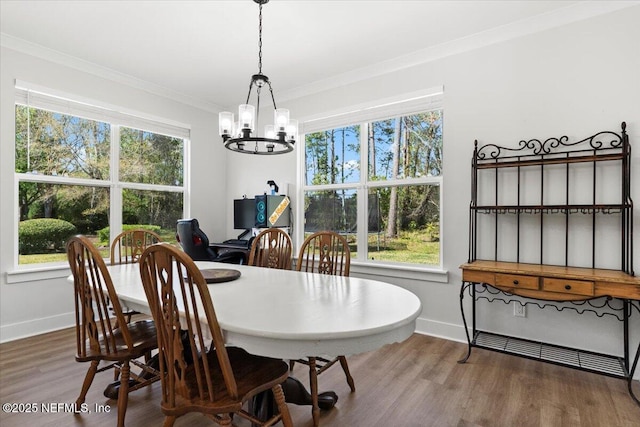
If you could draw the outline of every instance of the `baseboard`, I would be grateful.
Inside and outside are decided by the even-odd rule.
[[[447,323],[423,318],[418,318],[416,322],[416,333],[454,341],[466,343],[467,341],[463,325]]]
[[[75,314],[72,312],[58,315],[5,325],[0,325],[0,343],[8,342],[41,334],[58,330],[75,326]]]

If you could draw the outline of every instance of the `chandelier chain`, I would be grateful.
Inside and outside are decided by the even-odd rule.
[[[258,60],[259,58],[258,65],[258,69],[259,67],[258,73],[262,75],[262,7],[262,3],[260,3],[259,6],[259,44],[258,42],[259,51]]]

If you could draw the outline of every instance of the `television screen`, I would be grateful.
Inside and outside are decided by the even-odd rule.
[[[256,220],[256,216],[255,199],[234,199],[234,229],[245,229],[243,230],[251,229],[255,227]]]

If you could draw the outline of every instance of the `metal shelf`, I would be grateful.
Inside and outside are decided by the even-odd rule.
[[[634,292],[613,292],[622,303],[621,310],[599,312],[591,302],[589,308],[571,307],[579,313],[590,311],[599,315],[612,314],[621,321],[623,356],[608,355],[483,331],[478,325],[476,302],[480,299],[508,302],[511,294],[501,289],[508,297],[497,296],[486,287],[496,285],[497,278],[518,284],[518,276],[523,275],[539,286],[513,292],[541,308],[551,306],[562,312],[567,306],[562,302],[575,299],[568,284],[562,288],[544,288],[546,269],[523,274],[520,268],[505,273],[493,267],[481,271],[468,267],[478,260],[518,264],[523,260],[543,267],[562,266],[566,268],[576,267],[575,252],[582,255],[582,263],[589,261],[592,271],[610,268],[602,251],[614,251],[619,243],[620,272],[633,277],[633,203],[631,199],[631,149],[625,123],[621,123],[621,132],[603,131],[581,140],[571,142],[567,136],[519,141],[516,147],[507,147],[490,144],[479,146],[476,139],[471,164],[471,197],[469,213],[469,251],[468,264],[463,265],[463,281],[460,293],[460,308],[468,344],[467,354],[458,362],[465,363],[470,356],[472,347],[478,347],[614,377],[627,379],[629,395],[640,407],[640,401],[632,387],[633,375],[640,361],[640,342],[634,354],[631,350],[629,317],[634,309],[640,313],[640,300],[634,286]],[[465,314],[464,297],[467,289],[472,299],[470,329]],[[580,278],[586,283],[613,284],[606,274],[595,278]],[[613,238],[614,234],[602,231],[619,221],[619,242]],[[585,293],[606,298],[605,304],[608,308],[611,295],[600,293]],[[586,218],[573,219],[572,214],[584,214]],[[486,294],[476,288],[476,284],[485,286]],[[559,278],[572,281],[563,271]],[[575,198],[575,191],[580,191],[580,199]]]
[[[619,378],[627,378],[628,375],[624,367],[624,359],[618,356],[602,354],[529,340],[501,335],[483,331],[476,331],[472,345],[479,348],[487,349],[559,365]]]
[[[480,213],[518,214],[516,213],[537,214],[543,213],[550,214],[558,213],[563,214],[569,213],[570,214],[576,213],[589,214],[595,213],[612,214],[619,214],[625,209],[630,209],[630,204],[556,204],[552,205],[548,205],[486,205],[470,206],[470,210]]]

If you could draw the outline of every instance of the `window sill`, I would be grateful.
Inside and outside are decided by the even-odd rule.
[[[380,263],[351,261],[351,273],[373,275],[371,276],[389,277],[415,280],[423,282],[431,282],[448,283],[448,271],[435,267],[429,267],[413,266],[397,264],[388,264]]]
[[[12,271],[8,271],[6,275],[6,280],[8,284],[20,283],[33,281],[37,281],[58,278],[68,277],[71,273],[68,264],[57,264],[34,267],[23,267]]]
[[[351,261],[351,272],[355,274],[364,274],[373,276],[386,277],[415,280],[425,282],[431,282],[448,283],[448,271],[433,267],[410,266],[397,264],[391,264]],[[7,283],[11,284],[59,278],[66,278],[71,274],[68,265],[62,264],[32,267],[19,268],[15,270],[7,272]]]

